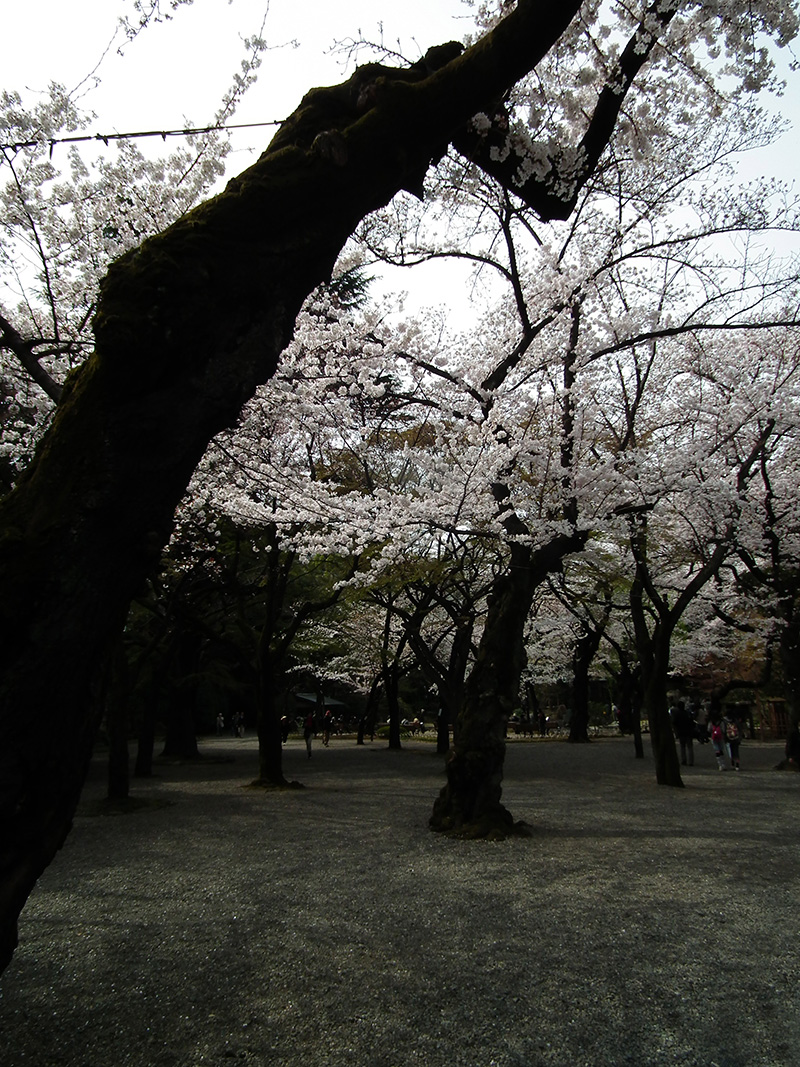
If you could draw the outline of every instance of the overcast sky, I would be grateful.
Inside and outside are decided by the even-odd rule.
[[[268,11],[263,35],[272,49],[264,56],[258,82],[243,106],[237,121],[279,120],[293,109],[306,89],[343,80],[345,57],[331,54],[334,44],[362,34],[368,39],[381,39],[414,59],[430,45],[461,36],[470,24],[463,0],[407,0],[389,5],[372,0],[195,0],[191,6],[178,9],[171,21],[152,27],[126,48],[121,58],[112,47],[97,72],[103,84],[85,100],[97,114],[98,132],[180,127],[186,118],[199,125],[209,122],[242,57],[241,38],[257,34]],[[3,41],[2,88],[44,88],[51,79],[73,88],[93,70],[113,35],[119,14],[132,8],[131,0],[27,0],[19,4],[5,0],[0,18],[0,36]],[[269,139],[269,130],[249,135],[256,147]]]

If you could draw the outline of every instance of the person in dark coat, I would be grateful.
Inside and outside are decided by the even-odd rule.
[[[739,750],[741,739],[741,728],[737,718],[731,711],[723,717],[722,724],[726,745],[732,768],[736,770],[740,770]]]
[[[681,765],[694,766],[693,740],[695,736],[696,724],[693,712],[683,701],[678,701],[672,710],[672,722],[674,732],[679,742],[680,749]]]

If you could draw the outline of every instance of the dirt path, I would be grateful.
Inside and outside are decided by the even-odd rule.
[[[800,1063],[800,972],[795,940],[800,899],[799,776],[774,772],[781,745],[744,743],[741,773],[718,773],[708,745],[700,749],[683,791],[656,787],[650,761],[635,761],[630,741],[509,743],[504,799],[515,815],[533,825],[532,838],[501,843],[448,841],[425,827],[443,772],[431,745],[414,741],[399,752],[339,739],[307,760],[302,741],[289,741],[285,754],[287,774],[306,783],[302,791],[266,792],[245,787],[256,771],[255,741],[224,738],[206,743],[202,764],[158,766],[158,777],[134,787],[144,805],[132,815],[100,817],[103,766],[94,769],[73,834],[28,903],[17,956],[0,980],[0,1062],[6,1067],[195,1067],[236,1063],[299,1067],[407,1067],[573,1067],[615,1064],[720,1067],[791,1067]]]

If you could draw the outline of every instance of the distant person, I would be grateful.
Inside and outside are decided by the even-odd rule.
[[[333,724],[333,717],[330,707],[325,712],[323,718],[323,746],[328,747],[330,740]]]
[[[741,729],[735,714],[731,713],[725,715],[722,720],[722,728],[732,769],[740,771],[739,753],[739,749],[741,738]]]
[[[690,766],[694,765],[693,743],[695,735],[696,723],[692,707],[679,700],[671,711],[671,715],[674,733],[679,741],[681,764]]]
[[[788,734],[785,749],[786,763],[791,767],[800,771],[800,729],[795,721]]]
[[[314,717],[312,712],[309,712],[304,723],[304,732],[303,734],[307,750],[307,756],[310,760],[312,752],[312,738],[314,734]]]
[[[718,714],[709,719],[708,730],[719,771],[723,771],[727,770],[725,761],[724,748],[725,738],[721,721]]]
[[[222,734],[224,730],[225,725],[225,721],[222,712],[218,712],[216,719],[216,732],[218,736]]]

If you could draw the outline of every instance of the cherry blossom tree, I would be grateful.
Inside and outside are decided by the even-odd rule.
[[[132,594],[154,564],[170,533],[174,509],[211,437],[233,421],[259,382],[271,376],[305,297],[330,271],[347,238],[366,214],[386,204],[402,187],[419,193],[431,162],[440,159],[450,142],[505,182],[543,218],[567,217],[609,143],[635,80],[648,60],[709,80],[692,50],[724,46],[739,75],[755,87],[769,74],[769,62],[752,47],[754,31],[787,41],[795,31],[795,11],[731,1],[713,7],[658,3],[635,9],[612,4],[608,19],[598,5],[546,5],[520,0],[512,10],[481,11],[494,26],[466,50],[446,45],[409,69],[361,68],[343,86],[310,92],[256,164],[228,184],[225,191],[115,261],[102,282],[93,321],[94,353],[68,381],[49,431],[3,507],[3,809],[10,843],[3,862],[2,959],[6,963],[15,945],[16,917],[33,883],[65,838],[88,758],[97,715],[87,695],[110,636],[119,630]],[[516,114],[501,104],[504,94],[554,49],[554,69],[574,70],[575,93],[562,95],[568,110],[539,114],[533,138],[525,138]],[[490,807],[498,804],[500,755],[494,744],[484,783]],[[467,795],[455,785],[456,806]]]
[[[471,341],[469,372],[463,373],[465,350],[450,355],[422,353],[413,344],[392,346],[414,375],[417,389],[426,377],[425,403],[441,410],[444,404],[470,425],[457,431],[459,455],[440,438],[440,450],[450,447],[449,472],[480,452],[480,494],[489,507],[481,520],[490,524],[492,506],[502,505],[504,533],[530,547],[547,543],[546,529],[555,517],[575,526],[579,504],[574,466],[576,449],[599,450],[584,427],[603,425],[604,413],[578,412],[576,382],[587,366],[600,367],[605,399],[623,409],[630,384],[624,379],[625,352],[662,346],[665,381],[672,373],[667,342],[671,337],[723,330],[766,328],[761,311],[789,291],[793,276],[762,261],[714,247],[724,235],[764,233],[794,226],[794,205],[766,206],[779,198],[769,186],[727,197],[724,205],[710,190],[729,154],[768,140],[772,133],[749,109],[740,110],[710,138],[707,129],[687,132],[684,121],[660,131],[667,144],[657,166],[641,147],[612,162],[587,185],[579,208],[580,227],[573,223],[543,237],[536,235],[533,221],[503,187],[494,190],[459,164],[445,169],[439,201],[447,201],[446,188],[458,184],[460,219],[472,210],[476,218],[474,234],[484,234],[489,251],[466,243],[460,253],[501,273],[513,295],[508,308],[482,335],[479,358]],[[594,460],[578,476],[585,530],[603,523],[615,460],[606,459],[606,469]],[[452,248],[386,250],[396,234],[396,215],[373,218],[363,234],[364,243],[384,258],[408,260],[455,253]],[[523,473],[525,482],[536,484],[550,512],[538,512],[536,537],[512,503],[509,476]],[[537,443],[540,471],[517,459],[519,426],[529,453],[535,423],[545,434]],[[508,689],[505,705],[516,702],[515,682],[500,684],[495,674],[489,686],[497,698]],[[617,352],[623,399],[613,398],[613,377],[605,373]],[[581,541],[551,530],[564,553],[580,547]],[[539,248],[525,262],[520,232]],[[429,390],[435,379],[451,392],[446,401]],[[527,611],[519,604],[514,632],[521,635]],[[668,217],[678,210],[693,218],[677,227]],[[634,397],[626,416],[635,421],[643,399]],[[657,387],[655,371],[644,369],[641,383]],[[490,715],[495,732],[509,709]],[[532,387],[531,356],[539,360],[536,385]],[[558,353],[561,365],[548,364],[545,352]],[[510,346],[503,336],[516,328],[519,336]],[[504,260],[491,247],[499,242],[506,249]],[[499,646],[512,647],[507,629]],[[387,533],[403,524],[383,522]],[[519,557],[514,564],[517,575],[525,569]],[[387,548],[397,553],[396,539],[389,538]],[[464,449],[471,433],[475,453]],[[498,627],[497,620],[484,636],[487,641]],[[561,565],[558,552],[550,557],[551,565]],[[485,708],[491,703],[483,692],[479,703]],[[488,751],[492,746],[481,741],[475,746]],[[449,479],[461,495],[461,481]],[[657,748],[662,734],[653,732]]]

